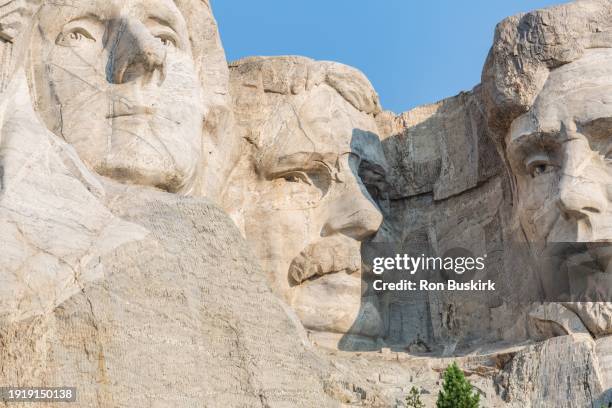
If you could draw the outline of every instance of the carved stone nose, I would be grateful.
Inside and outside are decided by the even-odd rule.
[[[568,144],[565,153],[565,162],[563,167],[558,189],[557,205],[564,217],[577,220],[596,215],[604,211],[606,204],[605,194],[597,180],[592,180],[586,171],[589,158],[593,156],[588,154],[587,147],[582,143],[574,142]]]
[[[149,82],[155,73],[159,74],[159,80],[163,81],[165,64],[166,52],[162,44],[155,38],[151,34],[145,26],[138,21],[122,20],[117,29],[113,48],[111,50],[109,62],[110,83],[120,84],[127,83],[139,79]]]
[[[365,189],[359,188],[360,181],[353,180],[350,182],[355,188],[350,188],[331,205],[328,220],[324,226],[322,232],[322,236],[328,236],[336,233],[340,233],[349,236],[355,240],[362,241],[375,234],[379,229],[383,221],[383,217],[380,211],[365,191]]]
[[[598,214],[602,212],[602,201],[597,186],[589,185],[586,183],[578,181],[570,176],[564,176],[560,184],[557,205],[566,218],[570,218],[579,219]]]

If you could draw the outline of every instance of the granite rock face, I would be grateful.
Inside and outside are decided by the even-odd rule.
[[[426,106],[419,107],[397,116],[387,111],[377,117],[387,158],[391,166],[389,188],[380,203],[384,211],[387,228],[380,240],[409,245],[419,244],[429,251],[441,255],[452,248],[463,247],[475,254],[493,254],[503,246],[505,225],[510,217],[509,199],[511,194],[494,145],[488,136],[476,90]],[[513,317],[509,314],[504,322],[492,317],[503,305],[494,299],[484,307],[462,303],[463,311],[447,304],[433,293],[423,294],[427,298],[415,300],[413,294],[400,292],[383,294],[387,306],[390,342],[410,342],[419,337],[433,345],[457,330],[451,337],[495,341],[505,338]],[[413,304],[425,302],[428,310],[417,311]],[[415,328],[411,321],[429,321],[429,326],[420,324]],[[514,329],[513,337],[520,338],[520,330]],[[474,312],[481,317],[474,319]],[[410,316],[415,314],[428,316]]]
[[[0,5],[0,288],[0,385],[77,386],[80,407],[253,407],[400,406],[412,386],[418,387],[426,404],[434,404],[445,366],[456,360],[488,407],[601,407],[612,400],[612,352],[609,298],[612,184],[609,97],[612,60],[612,3],[604,0],[585,0],[508,18],[499,24],[480,84],[468,92],[397,115],[382,109],[376,92],[363,73],[345,65],[299,57],[253,57],[227,64],[208,0],[135,0],[110,2],[6,0]],[[439,293],[375,292],[371,272],[361,261],[368,242],[419,248],[440,256],[457,247],[488,256],[488,264],[523,301],[516,304],[495,293],[473,299]],[[601,302],[534,302],[550,282],[565,281],[576,262],[590,265],[570,280],[570,296]],[[563,255],[553,267],[533,261]],[[517,248],[528,248],[533,260],[517,256]],[[156,18],[160,7],[171,19]]]
[[[395,293],[382,294],[383,318],[387,324],[385,341],[393,347],[407,347],[424,341],[429,348],[456,355],[481,344],[520,344],[545,340],[511,356],[510,363],[499,366],[499,375],[492,378],[500,397],[511,406],[599,406],[607,404],[609,393],[607,342],[610,257],[610,193],[609,142],[606,110],[608,94],[611,7],[608,1],[582,1],[508,18],[498,25],[493,46],[483,72],[483,83],[466,93],[398,115],[386,112],[376,116],[393,180],[381,205],[386,221],[382,241],[405,243],[427,243],[426,248],[440,255],[456,245],[476,253],[502,254],[492,265],[499,265],[503,275],[515,281],[510,287],[526,299],[538,298],[533,287],[543,283],[544,294],[551,288],[546,285],[569,279],[571,296],[600,302],[530,304],[525,302],[517,308],[496,297],[477,302],[429,294],[421,298]],[[525,265],[518,263],[524,257],[513,257],[512,245],[528,249],[548,261],[553,251],[562,250],[554,265],[541,265],[533,260]],[[590,261],[589,268],[574,276],[567,265]],[[573,146],[564,144],[565,137],[575,141]]]
[[[306,346],[296,322],[290,319],[280,301],[272,295],[259,268],[250,262],[251,253],[227,216],[218,208],[204,200],[183,198],[173,195],[121,187],[115,194],[106,189],[112,213],[147,230],[145,238],[121,246],[99,259],[105,274],[93,282],[82,283],[78,291],[51,311],[34,317],[4,324],[0,335],[2,343],[2,384],[72,384],[78,388],[80,406],[182,406],[186,407],[213,406],[335,406],[325,389],[334,385],[329,367]]]
[[[341,373],[313,351],[297,318],[269,289],[266,278],[232,220],[208,199],[194,197],[210,182],[220,190],[230,164],[231,151],[216,163],[214,157],[232,144],[215,133],[225,135],[232,116],[228,108],[227,68],[209,6],[204,2],[162,2],[166,12],[173,14],[175,36],[156,38],[159,27],[147,27],[136,18],[123,22],[127,28],[117,33],[116,50],[97,50],[101,25],[92,15],[108,19],[108,28],[116,22],[106,6],[147,8],[148,2],[130,2],[65,9],[66,3],[16,1],[2,4],[2,45],[4,52],[19,43],[24,50],[45,48],[44,56],[66,53],[89,58],[83,66],[61,58],[51,61],[34,52],[27,61],[24,53],[5,52],[0,139],[0,204],[2,252],[0,267],[2,285],[0,305],[0,383],[27,386],[77,386],[79,406],[101,407],[168,406],[338,406],[344,401],[377,406],[377,396],[348,373]],[[92,94],[109,102],[109,110],[101,111],[78,100],[92,89],[74,93],[79,81],[92,81],[100,89]],[[200,94],[184,112],[176,110],[181,98],[179,75],[188,75],[194,87],[182,90]],[[137,104],[156,100],[164,102],[154,105],[176,119],[189,114],[180,127]],[[93,68],[106,59],[117,66],[116,76],[105,76]],[[189,143],[170,146],[173,137]],[[126,138],[126,130],[134,133],[133,142]],[[198,36],[190,46],[188,33]],[[129,159],[118,145],[132,152]],[[200,116],[191,116],[196,105]]]

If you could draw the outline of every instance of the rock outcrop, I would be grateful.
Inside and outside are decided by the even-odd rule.
[[[0,385],[77,387],[79,407],[379,407],[400,406],[412,386],[418,387],[426,404],[434,404],[445,366],[457,361],[487,407],[596,407],[612,403],[612,359],[610,301],[612,182],[610,167],[612,3],[605,0],[585,0],[507,18],[498,25],[480,85],[456,96],[399,115],[383,110],[375,90],[363,74],[345,65],[299,57],[253,57],[227,64],[208,0],[120,1],[107,2],[14,0],[0,4],[0,327]],[[488,254],[487,265],[506,292],[472,296],[433,292],[375,291],[371,271],[363,261],[368,243],[388,248],[414,248],[440,256],[457,246],[473,254]],[[561,286],[564,297],[550,295]],[[171,18],[158,18],[159,7]]]

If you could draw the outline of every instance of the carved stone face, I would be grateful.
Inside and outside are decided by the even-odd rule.
[[[73,145],[82,159],[98,173],[124,182],[154,186],[174,192],[187,190],[195,175],[195,169],[201,154],[202,125],[204,110],[187,30],[184,18],[171,0],[71,0],[59,2],[49,2],[40,13],[39,27],[32,43],[33,77],[37,107],[48,128]]]
[[[555,250],[565,262],[573,258],[577,263],[581,257],[589,256],[597,272],[612,272],[612,145],[612,50],[590,50],[581,59],[552,71],[530,112],[513,121],[508,138],[508,156],[518,187],[518,208],[521,224],[530,242],[539,255]],[[577,286],[572,291],[585,289]],[[584,243],[584,245],[569,245],[572,243]]]
[[[360,242],[376,233],[382,223],[382,215],[366,189],[363,178],[373,182],[384,177],[385,161],[373,118],[358,111],[329,86],[321,84],[313,90],[297,96],[288,97],[289,101],[280,107],[268,121],[261,133],[273,136],[261,149],[262,154],[257,166],[260,176],[246,196],[243,212],[245,234],[271,275],[272,286],[283,295],[298,315],[305,327],[313,330],[338,333],[353,333],[373,336],[382,332],[381,320],[375,305],[362,298]]]

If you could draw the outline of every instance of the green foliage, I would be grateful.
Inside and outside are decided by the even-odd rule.
[[[437,408],[478,408],[479,405],[480,395],[474,392],[469,381],[466,380],[464,374],[454,362],[446,370],[444,374],[444,381],[442,389],[439,393],[436,405]]]
[[[421,400],[420,398],[420,394],[419,390],[415,387],[413,386],[410,391],[409,395],[406,398],[406,407],[411,408],[425,408],[425,406]]]

